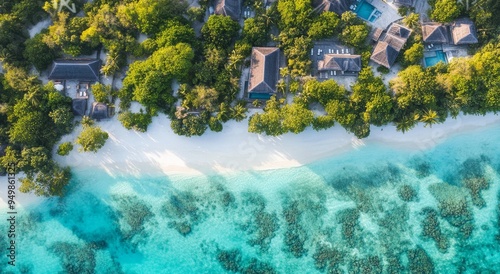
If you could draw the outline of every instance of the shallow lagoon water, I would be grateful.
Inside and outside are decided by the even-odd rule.
[[[66,196],[61,199],[47,199],[38,204],[22,208],[18,216],[17,265],[13,267],[2,264],[3,272],[26,273],[312,273],[500,273],[500,142],[500,125],[456,135],[429,149],[396,149],[387,145],[370,143],[355,150],[297,168],[263,171],[252,171],[196,176],[145,174],[140,177],[111,176],[100,169],[74,169],[73,179]],[[4,232],[0,237],[0,250],[6,250],[6,236]]]

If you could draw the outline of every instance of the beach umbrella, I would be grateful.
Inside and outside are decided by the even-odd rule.
[[[64,87],[62,84],[55,84],[54,87],[56,90],[61,91],[65,88]]]

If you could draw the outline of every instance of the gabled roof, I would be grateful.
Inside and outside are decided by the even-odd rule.
[[[253,47],[252,50],[251,58],[250,75],[248,88],[248,92],[268,93],[272,93],[276,92],[276,86],[279,76],[279,49],[275,47]]]
[[[391,45],[384,41],[379,41],[376,46],[372,55],[370,59],[377,63],[386,67],[389,68],[393,65],[399,53],[400,52],[391,46]]]
[[[49,75],[48,79],[53,80],[72,80],[91,81],[95,82],[99,80],[99,73],[101,65],[101,60],[97,59],[66,59],[62,60],[55,60],[51,69]]]
[[[108,118],[108,112],[107,105],[106,105],[103,103],[94,102],[92,105],[92,109],[91,118],[98,120]]]
[[[345,12],[350,10],[349,7],[355,3],[355,0],[313,0],[313,1],[312,5],[315,11],[329,11],[334,12],[340,15]]]
[[[435,23],[426,23],[422,25],[422,29],[423,41],[427,43],[447,43],[448,41],[448,33],[447,29],[443,24]]]
[[[398,6],[413,6],[413,0],[393,0],[393,3]]]
[[[473,23],[470,19],[463,18],[455,21],[453,23],[450,27],[451,36],[452,38],[453,44],[457,45],[464,44],[473,44],[478,43],[475,27]]]
[[[318,61],[318,70],[333,70],[340,71],[359,72],[361,69],[361,55],[337,54],[324,54],[324,60]]]
[[[80,116],[84,116],[86,111],[87,105],[87,99],[73,99],[72,102],[72,109],[74,114]]]
[[[217,0],[216,2],[215,9],[214,13],[217,14],[222,15],[229,16],[234,20],[238,21],[240,19],[241,11],[241,1],[239,0]]]

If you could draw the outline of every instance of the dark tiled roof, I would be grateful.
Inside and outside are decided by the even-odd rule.
[[[422,29],[423,41],[427,43],[447,43],[448,41],[448,33],[447,29],[444,25],[437,23],[427,23],[422,25]]]
[[[84,116],[86,111],[87,105],[87,99],[73,99],[72,102],[72,109],[74,114],[80,116]]]
[[[377,63],[386,67],[389,68],[393,65],[399,53],[400,52],[391,46],[391,45],[384,41],[379,41],[376,46],[372,55],[370,59]]]
[[[94,102],[92,105],[92,109],[91,118],[99,120],[99,119],[103,119],[108,118],[108,110],[106,105],[102,103],[100,103]]]
[[[370,59],[379,64],[389,68],[393,65],[398,55],[400,50],[402,49],[412,32],[412,30],[405,27],[399,24],[393,23],[389,28],[386,35],[382,40],[378,42],[374,50]]]
[[[361,55],[337,54],[324,54],[324,60],[318,61],[318,70],[333,70],[340,71],[359,72],[361,69]]]
[[[215,10],[215,14],[229,16],[234,20],[238,21],[240,19],[241,11],[241,4],[240,0],[218,0],[216,1]]]
[[[398,6],[413,6],[413,0],[394,0],[394,2],[393,3]]]
[[[274,47],[253,47],[252,50],[251,60],[250,75],[248,90],[250,92],[267,93],[271,93],[276,92],[276,84],[278,80],[279,76],[279,49]]]
[[[349,7],[356,2],[354,1],[356,0],[313,0],[313,3],[312,3],[314,10],[319,11],[329,11],[334,12],[340,15],[345,12],[350,10]]]
[[[101,60],[95,59],[68,59],[64,60],[58,60],[54,61],[53,65],[50,71],[48,79],[53,80],[70,80],[95,81],[99,81],[99,73],[101,65]]]
[[[389,28],[387,32],[387,33],[392,35],[396,37],[404,39],[406,41],[409,37],[412,31],[412,30],[403,26],[399,24],[393,23]]]
[[[453,22],[453,23],[450,27],[451,37],[452,35],[453,44],[457,45],[464,44],[473,44],[478,43],[475,27],[472,21],[464,18],[465,19],[460,19]]]

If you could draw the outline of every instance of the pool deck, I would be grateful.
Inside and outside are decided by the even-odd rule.
[[[372,5],[379,11],[382,13],[378,19],[377,19],[373,22],[367,22],[371,25],[385,30],[392,22],[399,20],[402,18],[398,13],[397,11],[397,7],[389,3],[387,3],[381,0],[365,0]]]

